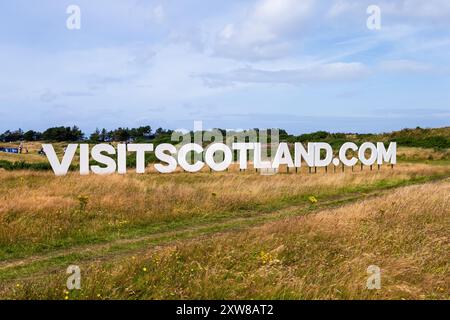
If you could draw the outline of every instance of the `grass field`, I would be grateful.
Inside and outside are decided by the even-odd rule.
[[[388,298],[449,299],[450,166],[419,163],[402,163],[393,169],[384,165],[380,171],[355,168],[355,171],[310,174],[306,172],[263,176],[252,172],[151,174],[101,177],[92,175],[83,177],[74,172],[65,177],[56,177],[50,172],[0,170],[0,298],[11,299],[108,299],[249,298],[303,299]],[[82,272],[82,289],[69,292],[66,288],[66,269],[71,264],[80,265]],[[382,289],[373,291],[365,289],[368,265],[378,265],[382,270]]]

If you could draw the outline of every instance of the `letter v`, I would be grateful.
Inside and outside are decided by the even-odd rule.
[[[52,144],[43,144],[42,146],[45,153],[56,176],[63,176],[67,174],[70,164],[71,164],[79,144],[69,144],[66,150],[61,163],[59,161],[55,151]]]

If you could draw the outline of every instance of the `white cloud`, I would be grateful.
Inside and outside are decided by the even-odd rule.
[[[163,6],[161,5],[157,5],[153,10],[153,16],[156,22],[160,23],[164,21],[165,17],[165,11]]]
[[[338,81],[344,81],[357,79],[368,74],[368,70],[366,66],[361,63],[356,62],[352,63],[345,63],[339,62],[311,66],[295,69],[273,70],[265,70],[248,67],[246,68],[236,69],[226,73],[203,73],[196,76],[202,78],[206,85],[212,87],[233,85],[239,83],[251,83],[255,84],[260,83],[289,84],[293,85],[317,82]]]
[[[288,46],[286,36],[298,29],[311,14],[314,4],[314,0],[260,0],[255,5],[245,16],[241,21],[226,24],[216,37],[215,42],[214,50],[217,55],[230,56],[236,58],[240,57],[253,58],[271,58],[279,56],[281,52],[285,52]]]
[[[356,10],[361,8],[361,2],[355,2],[344,0],[337,0],[339,1],[335,1],[329,9],[326,14],[326,17],[331,18],[339,16],[348,12],[355,12]]]
[[[404,0],[400,1],[392,2],[387,2],[383,3],[383,9],[381,10],[386,10],[388,14],[391,14],[408,17],[423,18],[446,18],[450,17],[450,1],[446,0],[429,0],[425,1],[421,0]]]
[[[305,0],[301,1],[295,0],[263,0],[257,4],[250,18],[250,22],[256,24],[260,23],[266,25],[274,31],[282,31],[297,25],[311,13],[313,7],[314,1],[310,0]]]
[[[397,72],[409,72],[418,73],[429,72],[434,70],[433,66],[429,64],[416,61],[408,60],[388,60],[380,63],[380,67],[382,71]]]

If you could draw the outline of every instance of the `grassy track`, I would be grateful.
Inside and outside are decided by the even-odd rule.
[[[103,189],[103,183],[91,176],[87,182],[74,175],[65,180],[68,189],[53,190],[54,185],[60,185],[61,181],[42,173],[0,173],[4,178],[4,190],[16,189],[6,196],[17,200],[16,206],[26,214],[30,199],[19,200],[13,193],[24,193],[35,200],[37,190],[53,191],[51,201],[34,210],[31,216],[20,216],[13,206],[0,207],[0,218],[8,222],[0,236],[0,296],[21,298],[61,298],[58,282],[64,284],[65,269],[70,264],[76,264],[89,271],[89,292],[75,293],[70,298],[125,298],[124,293],[106,296],[105,292],[98,297],[94,291],[102,291],[101,284],[92,282],[94,277],[93,268],[102,272],[114,272],[116,264],[120,270],[128,267],[128,261],[136,268],[146,263],[149,253],[161,252],[163,256],[177,248],[205,247],[212,243],[220,246],[230,241],[236,246],[235,239],[275,223],[288,223],[300,217],[307,217],[366,203],[383,199],[407,186],[422,185],[445,184],[450,174],[449,167],[416,165],[401,165],[397,170],[385,170],[381,172],[356,172],[352,174],[284,175],[276,177],[262,177],[254,174],[208,175],[175,175],[164,180],[159,176],[132,176],[129,180],[112,178],[113,186],[120,189],[115,193],[119,204],[107,217],[91,213],[109,208],[109,195]],[[43,232],[29,233],[30,223],[40,224],[42,219],[53,217],[48,211],[54,212],[59,216],[72,219],[75,213],[85,219],[76,233],[56,233],[49,237]],[[163,208],[170,218],[148,213],[145,208],[161,203],[159,198],[147,199],[149,188],[154,191],[171,189],[175,204]],[[217,291],[219,285],[211,291],[178,293],[169,296],[150,290],[130,298],[199,298],[221,298]],[[87,211],[80,212],[77,201],[72,201],[86,185],[90,186],[89,193],[98,195],[96,201],[90,200]],[[261,292],[246,297],[303,298],[295,294],[268,292],[266,288],[261,288]],[[129,202],[135,203],[134,216],[127,216],[128,224],[111,227],[111,222],[123,221]],[[122,283],[117,279],[107,285],[121,287],[139,285],[140,276],[136,279],[129,279]],[[154,280],[158,283],[164,279],[163,270],[174,268],[170,257],[169,265],[157,271]],[[46,224],[57,224],[47,230],[59,230],[61,223],[60,219],[46,220]],[[258,260],[278,260],[266,252],[261,251]],[[251,190],[241,197],[239,181]],[[53,207],[58,196],[64,207]],[[319,200],[314,204],[308,199],[313,195]],[[223,297],[238,297],[234,291]],[[194,179],[196,183],[192,191],[185,186],[192,185]],[[226,190],[230,185],[239,185],[233,190]],[[186,262],[180,267],[184,269],[190,264]],[[15,237],[15,244],[11,245],[11,237]],[[314,298],[314,293],[303,297]],[[18,228],[14,232],[6,233],[13,228]],[[315,297],[324,297],[317,292]],[[35,240],[30,244],[28,237]],[[206,189],[207,193],[197,194]],[[249,248],[241,248],[245,253]],[[217,201],[222,196],[224,201]],[[165,286],[155,285],[161,289]],[[265,242],[262,236],[261,245]]]
[[[116,255],[123,254],[127,255],[148,249],[149,246],[162,245],[173,242],[191,238],[209,236],[219,233],[242,230],[246,228],[253,227],[268,222],[301,215],[310,214],[328,208],[338,207],[361,199],[365,199],[382,194],[386,189],[380,189],[365,193],[345,194],[324,199],[318,205],[305,204],[292,206],[277,210],[265,212],[248,212],[244,217],[225,217],[214,219],[217,221],[202,221],[198,224],[193,225],[188,223],[175,227],[171,231],[148,232],[149,235],[130,238],[124,237],[105,243],[78,246],[63,250],[51,251],[46,254],[28,257],[23,259],[7,260],[0,262],[0,280],[7,279],[9,275],[18,274],[17,269],[9,272],[10,269],[20,268],[20,275],[28,273],[24,270],[30,269],[35,272],[36,266],[43,265],[46,269],[50,265],[48,261],[55,261],[57,266],[64,262],[70,261],[75,256],[79,257],[78,260],[95,260],[100,258],[115,257]],[[398,185],[405,185],[403,182]]]

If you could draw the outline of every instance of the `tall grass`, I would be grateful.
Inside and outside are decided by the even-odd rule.
[[[145,299],[271,299],[448,299],[450,266],[448,256],[450,245],[448,234],[450,227],[450,182],[408,187],[396,190],[387,195],[319,213],[271,223],[242,232],[232,233],[201,240],[196,239],[158,248],[149,249],[137,255],[121,257],[111,261],[88,263],[82,266],[82,290],[67,292],[64,286],[67,275],[62,271],[39,278],[0,285],[0,296],[21,299]],[[365,272],[370,264],[381,267],[381,290],[368,290],[365,285],[369,275]]]
[[[175,222],[198,221],[219,217],[244,215],[248,213],[274,209],[298,203],[309,203],[308,197],[313,196],[318,198],[359,191],[364,192],[367,188],[386,187],[416,178],[450,174],[449,167],[435,167],[423,165],[402,165],[394,169],[384,168],[380,171],[370,171],[366,168],[363,172],[300,174],[281,174],[274,176],[263,176],[253,173],[202,173],[194,174],[178,173],[169,175],[151,174],[143,175],[81,176],[72,173],[65,177],[55,177],[52,173],[23,171],[11,172],[0,171],[0,259],[19,253],[94,241],[106,241],[112,237],[151,225],[165,224],[169,226]],[[79,199],[85,199],[85,203],[81,204]]]

